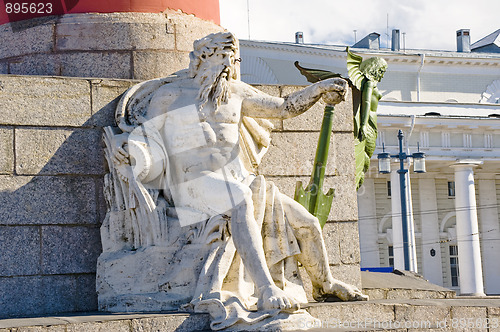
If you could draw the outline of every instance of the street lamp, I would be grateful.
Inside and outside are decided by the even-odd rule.
[[[398,134],[399,146],[399,154],[391,155],[385,151],[385,146],[383,146],[383,152],[378,154],[379,172],[383,174],[390,173],[390,162],[391,158],[398,158],[400,162],[400,168],[398,171],[400,182],[401,208],[403,244],[404,260],[405,270],[410,270],[410,249],[409,242],[407,209],[406,188],[406,173],[409,171],[404,168],[404,161],[408,158],[413,158],[414,162],[414,173],[426,173],[425,164],[425,154],[419,151],[419,146],[418,148],[418,152],[408,155],[403,152],[403,140],[404,136],[402,130],[399,130]]]

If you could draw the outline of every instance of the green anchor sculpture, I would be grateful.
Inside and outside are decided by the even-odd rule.
[[[334,189],[330,189],[325,195],[323,192],[323,185],[332,129],[333,121],[333,116],[334,106],[327,105],[325,109],[314,163],[314,167],[310,182],[304,190],[302,181],[297,181],[295,192],[294,199],[306,208],[312,214],[317,217],[322,228],[325,224],[329,215],[334,195]]]
[[[387,67],[386,61],[378,56],[363,61],[362,57],[353,53],[347,48],[347,57],[348,81],[353,88],[353,94],[361,94],[361,102],[353,100],[353,110],[356,166],[356,186],[358,190],[364,180],[364,174],[369,169],[370,159],[376,147],[377,130],[376,112],[381,95],[377,88],[377,84],[382,79]],[[325,195],[323,191],[323,185],[333,121],[333,106],[327,105],[325,109],[315,159],[313,171],[310,181],[305,190],[301,181],[297,182],[294,199],[306,208],[311,213],[317,217],[322,227],[326,223],[331,207],[334,195],[334,189],[330,189]],[[296,61],[295,65],[310,83],[334,77],[340,77],[342,75],[322,70],[302,68]]]

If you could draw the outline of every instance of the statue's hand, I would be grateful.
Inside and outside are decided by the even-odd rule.
[[[359,141],[363,141],[366,137],[367,131],[367,125],[365,125],[361,127],[359,131],[358,136]]]
[[[319,82],[323,85],[322,87],[324,92],[322,97],[324,102],[329,105],[335,105],[346,99],[344,98],[347,91],[347,81],[343,79],[339,78],[332,78]]]
[[[120,135],[116,135],[113,150],[113,154],[112,158],[114,163],[119,164],[129,164],[128,140],[128,135],[122,134]]]
[[[322,98],[324,102],[328,105],[332,105],[330,106],[336,105],[345,100],[345,94],[336,91],[334,92],[328,92],[324,94]]]

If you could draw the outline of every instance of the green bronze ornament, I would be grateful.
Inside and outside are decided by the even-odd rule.
[[[333,122],[333,116],[334,106],[326,105],[324,115],[319,137],[314,164],[313,172],[309,183],[304,190],[302,181],[297,181],[295,192],[294,199],[307,209],[310,213],[317,217],[322,228],[325,224],[329,215],[334,195],[334,189],[330,189],[325,195],[323,192],[323,185],[329,148]]]
[[[363,184],[365,172],[369,169],[370,159],[376,147],[377,127],[376,111],[378,106],[378,102],[382,96],[377,88],[377,84],[383,77],[387,69],[387,64],[385,60],[379,57],[373,57],[363,61],[362,57],[353,53],[347,48],[347,60],[348,80],[353,90],[353,114],[355,146],[356,174],[355,180],[357,190]],[[322,70],[303,68],[295,61],[295,65],[308,81],[312,83],[322,80],[334,77],[341,77],[340,74]],[[300,202],[297,196],[297,192],[299,185],[297,183],[296,195],[295,199]],[[301,203],[313,214],[320,218],[305,205]]]
[[[363,61],[361,56],[354,54],[347,47],[347,66],[349,78],[353,84],[361,93],[361,101],[359,106],[354,108],[354,124],[355,146],[356,174],[355,182],[357,190],[363,183],[365,174],[370,165],[370,159],[376,147],[376,140],[378,131],[377,126],[377,119],[376,112],[378,107],[378,103],[382,95],[377,88],[377,84],[382,79],[387,68],[387,64],[385,60],[379,57],[374,57]]]

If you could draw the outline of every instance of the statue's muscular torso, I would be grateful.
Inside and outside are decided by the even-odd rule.
[[[243,98],[240,94],[240,85],[233,81],[230,85],[231,95],[228,102],[221,105],[215,111],[210,102],[206,103],[200,112],[196,103],[199,88],[192,79],[184,79],[166,85],[159,89],[152,98],[148,112],[148,118],[161,117],[161,121],[154,121],[163,136],[165,145],[169,154],[170,170],[176,173],[175,175],[189,178],[204,172],[214,172],[231,163],[231,172],[236,179],[241,180],[247,175],[238,158],[239,150],[239,127],[242,114],[241,110]]]

